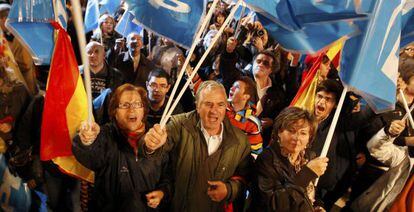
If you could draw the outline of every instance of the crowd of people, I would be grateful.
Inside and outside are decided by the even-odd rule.
[[[339,199],[346,197],[346,204],[341,206],[342,211],[388,211],[414,210],[414,128],[405,117],[406,112],[403,99],[407,100],[409,108],[414,102],[414,43],[401,49],[398,85],[404,96],[395,93],[397,101],[394,110],[376,115],[363,98],[348,91],[326,158],[320,156],[343,89],[338,71],[324,52],[306,56],[306,60],[300,60],[301,55],[284,50],[262,25],[248,16],[231,22],[217,43],[211,43],[233,6],[220,1],[210,23],[190,60],[183,79],[177,78],[187,56],[186,50],[167,38],[145,31],[143,36],[135,31],[124,37],[113,30],[125,9],[122,4],[114,17],[107,13],[99,17],[99,28],[86,35],[89,41],[84,50],[73,46],[77,55],[80,74],[84,69],[78,52],[85,51],[89,60],[94,122],[82,122],[72,144],[73,155],[81,164],[95,173],[95,183],[90,183],[64,173],[51,161],[39,161],[42,116],[48,67],[36,66],[27,50],[4,25],[11,5],[0,3],[0,26],[11,49],[24,80],[16,78],[0,52],[0,151],[7,156],[9,169],[24,180],[32,191],[32,211],[37,211],[42,203],[35,190],[47,194],[47,208],[52,211],[332,211]],[[290,105],[308,71],[315,63],[319,63],[314,102],[310,110]],[[214,46],[174,110],[173,115],[164,128],[160,123],[174,84],[180,90],[210,44]],[[68,33],[74,35],[73,28],[69,22]]]

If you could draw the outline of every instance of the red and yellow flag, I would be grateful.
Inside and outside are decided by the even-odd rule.
[[[316,94],[316,90],[318,83],[318,74],[319,67],[322,61],[323,56],[326,55],[337,70],[339,71],[340,67],[340,63],[341,51],[343,47],[344,41],[345,43],[345,38],[341,38],[335,42],[326,50],[319,54],[316,58],[312,59],[313,63],[311,67],[307,73],[296,95],[289,106],[294,106],[299,107],[308,111],[313,114],[314,110],[315,98]]]
[[[51,23],[57,31],[57,37],[53,54],[46,91],[41,130],[41,145],[40,154],[41,160],[45,161],[52,160],[64,172],[90,182],[94,182],[94,173],[80,164],[74,157],[71,150],[72,140],[76,133],[77,128],[83,120],[87,120],[87,98],[83,82],[77,64],[69,36],[65,30],[56,23]]]

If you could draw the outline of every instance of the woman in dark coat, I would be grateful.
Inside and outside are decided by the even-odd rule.
[[[168,156],[155,156],[147,159],[141,156],[142,150],[138,149],[138,143],[146,131],[145,122],[146,115],[148,111],[148,103],[146,91],[142,88],[134,86],[130,84],[124,84],[116,89],[110,101],[109,112],[112,122],[105,125],[101,128],[94,122],[90,125],[83,123],[80,129],[78,136],[75,137],[72,150],[77,160],[86,167],[95,172],[95,184],[90,207],[91,211],[147,211],[160,210],[168,198],[170,191],[167,169]]]
[[[313,211],[316,209],[313,205],[315,196],[314,181],[317,177],[322,175],[326,169],[328,160],[327,158],[317,158],[313,159],[307,151],[313,139],[316,132],[317,125],[313,117],[306,111],[295,107],[291,107],[283,110],[277,117],[273,126],[271,143],[256,160],[257,178],[256,190],[257,194],[253,196],[253,204],[267,211]]]

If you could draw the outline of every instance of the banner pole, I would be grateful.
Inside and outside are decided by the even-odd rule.
[[[188,54],[184,63],[180,71],[175,84],[172,91],[162,116],[161,121],[161,123],[166,116],[166,115],[170,107],[178,88],[180,82],[185,72],[185,70],[189,63],[192,55],[193,54],[203,32],[206,27],[209,23],[212,16],[218,3],[221,0],[214,0],[214,1],[203,22],[196,35],[193,43]]]
[[[169,118],[170,118],[173,111],[177,105],[180,99],[196,74],[206,58],[214,46],[216,42],[220,39],[222,34],[224,30],[233,18],[236,12],[242,1],[243,0],[238,0],[237,4],[236,5],[232,10],[228,17],[226,19],[222,26],[220,28],[218,32],[214,37],[210,45],[206,51],[201,58],[196,67],[188,78],[187,82],[186,83],[182,89],[174,102],[174,104],[168,110],[168,112],[166,116],[162,119],[160,124],[163,129],[165,125]]]
[[[349,86],[345,85],[343,90],[337,107],[332,121],[323,147],[320,157],[326,157],[332,140],[335,130],[342,108],[346,95]],[[315,187],[317,186],[319,179],[318,177],[315,182]]]
[[[87,96],[88,110],[88,118],[87,120],[89,124],[92,122],[93,115],[92,108],[92,102],[91,85],[90,72],[89,65],[89,61],[85,51],[86,47],[86,41],[83,22],[82,17],[82,15],[80,3],[78,0],[71,0],[72,6],[72,10],[73,18],[77,34],[82,61],[84,68],[84,75],[85,87]]]

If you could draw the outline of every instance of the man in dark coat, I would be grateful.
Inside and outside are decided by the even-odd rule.
[[[127,45],[128,51],[123,52],[117,56],[114,66],[121,71],[124,75],[127,83],[130,83],[138,86],[145,87],[146,82],[149,73],[155,66],[141,53],[141,49],[143,45],[142,39],[140,35],[134,32],[129,34],[127,38]]]

